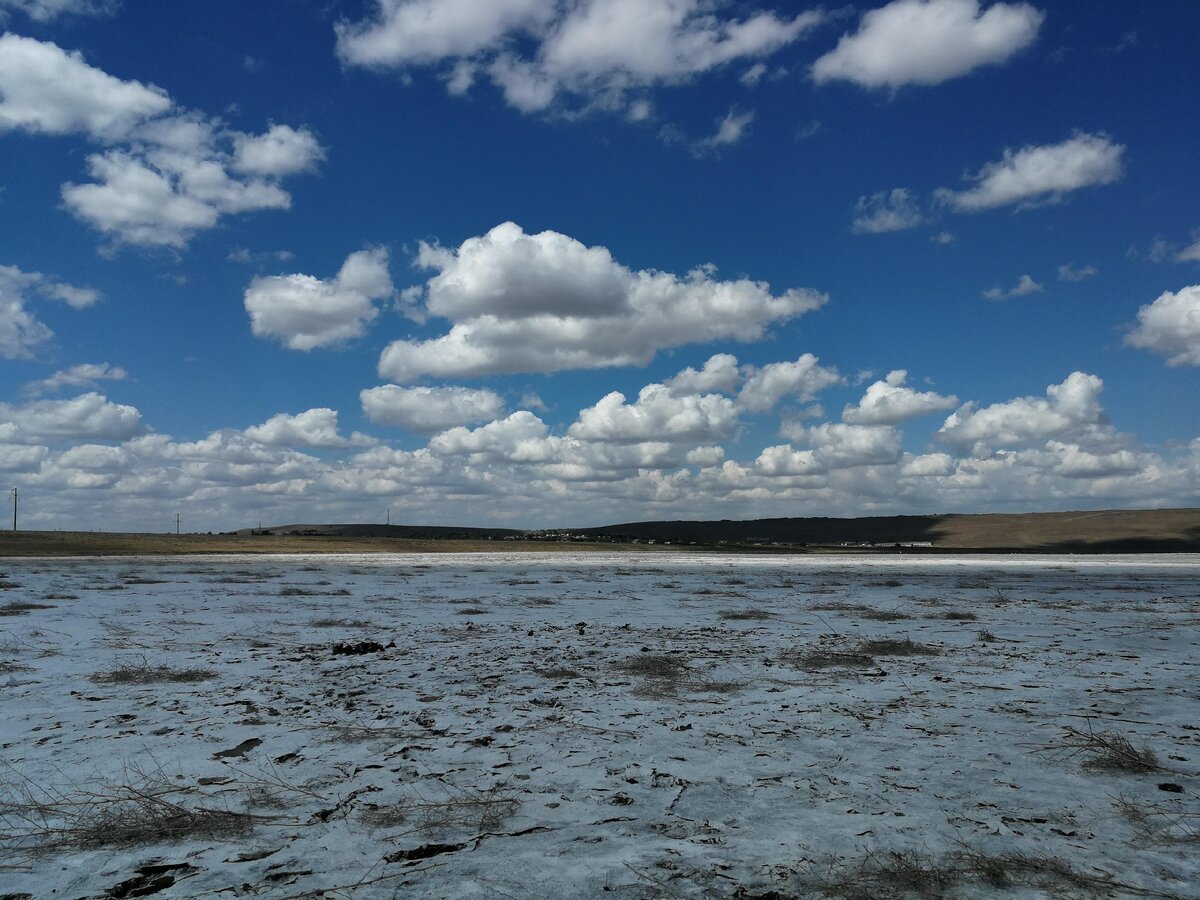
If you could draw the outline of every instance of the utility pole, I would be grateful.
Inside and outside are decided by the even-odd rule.
[[[390,526],[390,507],[389,509],[388,507],[387,512],[386,524]],[[14,528],[15,530],[15,525]]]
[[[180,515],[177,511],[176,518],[176,534],[179,535],[180,533]]]
[[[13,531],[17,532],[18,510],[18,490],[15,486],[10,493],[12,493],[13,509]]]

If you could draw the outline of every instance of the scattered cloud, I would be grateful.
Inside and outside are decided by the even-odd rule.
[[[960,400],[953,395],[943,396],[933,392],[920,392],[906,386],[907,370],[894,370],[883,379],[870,385],[857,405],[845,407],[841,416],[845,423],[860,425],[895,425],[912,418],[958,407]]]
[[[325,151],[312,133],[305,128],[295,129],[286,125],[273,125],[263,135],[233,134],[233,155],[232,168],[238,172],[261,176],[282,176],[311,171],[317,164],[325,159]]]
[[[1175,260],[1179,262],[1200,262],[1200,238],[1197,238],[1194,243],[1178,251],[1175,255]]]
[[[98,382],[107,380],[116,381],[124,380],[129,376],[123,368],[105,363],[90,363],[76,365],[64,370],[57,371],[47,378],[27,383],[23,389],[25,393],[36,395],[52,393],[67,387],[74,388],[88,388],[96,386]]]
[[[871,465],[886,465],[896,463],[901,457],[902,436],[899,431],[889,426],[825,423],[811,428],[795,427],[791,436],[797,443],[809,444],[809,449],[797,449],[791,445],[778,445],[765,448],[755,462],[756,469],[769,476],[819,475],[831,471]]]
[[[894,0],[885,6],[866,12],[856,33],[843,35],[836,48],[818,59],[812,67],[812,76],[817,83],[846,79],[865,88],[898,88],[908,84],[933,85],[965,75],[982,66],[1002,63],[1034,42],[1045,15],[1028,4],[994,3],[984,11],[976,0]]]
[[[32,298],[37,297],[64,302],[76,309],[83,309],[97,302],[101,296],[95,290],[74,286],[37,272],[24,272],[17,267],[0,265],[0,359],[27,359],[32,357],[34,348],[46,342],[53,336],[53,332],[27,308]]]
[[[1086,265],[1077,267],[1072,262],[1058,266],[1057,274],[1059,281],[1076,282],[1080,282],[1096,276],[1099,270],[1090,265]]]
[[[80,135],[103,148],[85,157],[91,183],[65,183],[60,192],[67,210],[117,243],[181,248],[196,232],[214,227],[223,216],[259,210],[289,208],[291,197],[279,184],[282,177],[310,170],[325,154],[310,131],[277,124],[260,136],[229,129],[222,122],[176,106],[168,94],[157,86],[118,79],[88,64],[80,53],[65,51],[56,44],[10,34],[0,35],[0,130],[19,130],[30,134]]]
[[[953,233],[946,231],[942,231],[935,234],[930,238],[931,242],[941,246],[946,246],[954,243],[957,239]]]
[[[412,432],[430,434],[451,428],[495,419],[503,413],[506,403],[497,393],[486,389],[472,389],[455,386],[433,387],[402,387],[395,385],[384,385],[361,391],[360,396],[364,412],[369,420],[377,424],[400,427]]]
[[[341,436],[338,430],[338,412],[328,408],[313,408],[296,415],[282,413],[274,415],[263,424],[246,428],[244,434],[251,440],[270,446],[322,448],[343,448],[353,446],[369,446],[377,442],[373,439],[355,431],[349,438]]]
[[[738,114],[735,109],[730,109],[726,116],[719,121],[716,132],[708,137],[695,142],[693,149],[696,153],[701,154],[712,152],[722,147],[733,145],[741,140],[756,116],[753,110]]]
[[[731,354],[722,353],[711,356],[699,371],[689,366],[665,382],[666,387],[675,395],[706,394],[715,392],[733,394],[746,378],[740,371],[737,358]]]
[[[738,79],[740,83],[747,87],[755,87],[767,72],[767,67],[765,63],[759,62],[753,65],[742,73]]]
[[[1200,285],[1191,285],[1174,292],[1164,292],[1153,303],[1140,307],[1137,316],[1137,324],[1125,337],[1125,343],[1136,348],[1145,349],[1166,357],[1169,366],[1200,366]]]
[[[997,286],[984,291],[983,296],[990,300],[1002,300],[1025,296],[1043,291],[1044,287],[1027,274],[1023,274],[1014,287],[1006,290]]]
[[[51,43],[8,33],[0,36],[0,129],[52,135],[82,134],[102,144],[124,140],[142,123],[171,109],[172,101],[162,89],[135,81],[122,81],[88,65],[80,53],[66,51]]]
[[[9,10],[21,11],[34,21],[41,22],[49,22],[60,16],[66,15],[89,16],[103,16],[112,14],[119,5],[120,0],[0,0],[0,22]]]
[[[794,361],[772,363],[762,367],[746,366],[742,369],[745,381],[738,395],[738,405],[751,412],[765,412],[770,410],[786,397],[801,401],[810,401],[822,390],[845,381],[835,368],[821,366],[817,357],[810,353],[805,353]]]
[[[14,443],[31,443],[59,439],[121,441],[130,439],[142,431],[140,411],[131,406],[112,403],[101,393],[89,392],[70,399],[62,400],[41,400],[18,406],[0,403],[0,441]]]
[[[878,234],[910,229],[921,225],[925,220],[915,198],[907,188],[897,188],[891,190],[860,197],[855,206],[852,230],[859,234]]]
[[[660,349],[719,340],[759,341],[771,325],[788,321],[822,306],[828,298],[808,289],[789,289],[776,296],[764,282],[717,280],[712,267],[699,267],[682,277],[652,270],[633,271],[616,262],[605,247],[589,247],[559,232],[526,233],[511,221],[463,242],[457,250],[421,243],[416,262],[419,267],[438,272],[425,283],[422,313],[452,322],[449,333],[427,340],[397,339],[380,355],[379,375],[399,384],[423,377],[466,378],[502,373],[545,372],[647,364]]]
[[[511,106],[528,113],[544,111],[565,97],[580,101],[586,106],[628,111],[631,93],[654,87],[684,83],[704,73],[739,62],[756,63],[808,33],[826,17],[821,11],[808,11],[790,18],[760,11],[742,19],[722,18],[713,5],[696,0],[592,0],[571,4],[548,3],[543,0],[494,0],[483,4],[460,0],[376,0],[372,15],[358,22],[341,21],[337,26],[337,53],[344,63],[376,69],[440,68],[452,94],[466,94],[478,73],[490,79]]]
[[[226,258],[230,261],[248,265],[260,265],[279,262],[290,262],[295,258],[295,254],[289,250],[269,251],[252,251],[244,247],[237,247],[230,250]]]
[[[797,127],[794,136],[795,141],[804,141],[815,136],[823,131],[825,127],[821,121],[817,120],[810,120],[810,121]]]
[[[937,199],[959,212],[975,212],[1015,204],[1027,206],[1060,201],[1066,194],[1089,186],[1109,184],[1118,181],[1123,175],[1122,159],[1125,148],[1102,134],[1079,133],[1059,144],[1040,146],[1029,145],[1017,151],[1006,149],[1000,161],[988,163],[976,174],[968,177],[976,185],[960,192],[941,187],[936,193]]]
[[[662,384],[651,384],[641,389],[635,403],[629,404],[621,392],[611,392],[594,405],[581,411],[577,422],[568,428],[568,436],[579,440],[623,444],[650,442],[706,442],[720,440],[729,436],[738,423],[738,412],[732,400],[718,394],[678,395]]]
[[[1024,397],[979,408],[972,402],[965,404],[946,419],[937,436],[948,444],[961,447],[970,447],[975,454],[985,454],[995,447],[1025,444],[1035,440],[1071,438],[1077,440],[1085,436],[1095,436],[1096,429],[1105,426],[1099,402],[1099,395],[1103,388],[1103,382],[1099,377],[1076,371],[1061,383],[1047,387],[1046,398]]]
[[[321,347],[335,347],[362,336],[369,324],[379,314],[375,302],[393,297],[394,289],[388,270],[388,254],[385,249],[377,248],[351,253],[334,279],[323,280],[304,274],[258,277],[253,280],[244,295],[244,305],[250,316],[252,332],[260,338],[275,339],[289,349],[306,351]]]

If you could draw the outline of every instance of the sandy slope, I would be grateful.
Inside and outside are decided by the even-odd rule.
[[[810,896],[821,890],[881,897],[902,875],[893,852],[954,884],[956,896],[1106,896],[1109,881],[1163,896],[1195,897],[1200,876],[1200,557],[939,559],[496,554],[443,555],[111,560],[8,560],[0,569],[0,713],[5,851],[0,860],[0,895],[124,896],[321,897],[323,889],[359,884],[331,897],[483,897]],[[216,809],[216,832],[163,841],[152,832],[109,847],[137,817],[110,801],[132,787],[186,812]],[[1153,750],[1163,770],[1141,773],[1091,767],[1088,753],[1065,749],[1067,728],[1124,736]],[[806,652],[855,653],[863,639],[898,637],[930,646],[935,655],[832,656],[816,667]],[[120,667],[160,674],[195,669],[196,681],[122,685],[93,680]],[[996,888],[955,852],[1004,856],[1015,888]]]

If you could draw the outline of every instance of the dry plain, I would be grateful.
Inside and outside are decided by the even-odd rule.
[[[1200,559],[1194,555],[1122,557],[858,557],[496,552],[492,553],[4,559],[0,567],[0,897],[577,897],[1200,896]]]

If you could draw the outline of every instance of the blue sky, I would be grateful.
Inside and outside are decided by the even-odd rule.
[[[1197,209],[1200,120],[1190,112],[1200,77],[1197,4],[1039,3],[911,0],[843,6],[704,0],[306,0],[267,4],[131,0],[0,0],[0,481],[19,488],[26,527],[164,529],[221,530],[264,522],[381,520],[540,527],[663,518],[1003,511],[1200,504],[1200,214]]]

